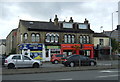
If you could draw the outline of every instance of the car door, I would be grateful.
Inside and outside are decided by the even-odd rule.
[[[33,63],[32,59],[27,56],[22,56],[24,64],[24,67],[31,67]]]
[[[23,63],[22,58],[21,60],[21,55],[17,55],[12,57],[12,61],[15,65],[17,67],[21,67]]]
[[[81,58],[81,64],[84,65],[89,65],[89,59],[87,57],[83,56]]]

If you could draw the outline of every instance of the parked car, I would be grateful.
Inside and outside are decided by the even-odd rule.
[[[9,56],[5,59],[5,63],[4,64],[7,68],[8,66],[8,70],[9,69],[20,67],[30,67],[39,68],[40,65],[41,67],[42,63],[40,60],[35,60],[30,57],[26,56],[27,55],[17,54],[13,54]]]
[[[74,67],[77,66],[81,66],[85,65],[89,66],[93,65],[94,66],[98,63],[94,60],[96,59],[92,59],[88,57],[81,55],[70,55],[70,56],[62,58],[61,59],[63,65],[64,63],[64,66]]]
[[[58,64],[60,62],[61,58],[65,57],[65,55],[63,54],[53,54],[51,57],[51,62],[54,64]]]

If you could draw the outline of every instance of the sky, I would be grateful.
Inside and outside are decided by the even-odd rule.
[[[114,12],[117,11],[118,11],[118,1],[120,0],[106,0],[102,1],[98,0],[79,0],[81,1],[76,0],[72,1],[69,0],[65,1],[61,0],[59,1],[51,0],[51,2],[47,0],[28,0],[30,1],[26,0],[22,1],[22,0],[1,0],[0,3],[0,29],[1,27],[0,34],[0,39],[5,39],[12,30],[13,29],[18,28],[19,21],[20,19],[25,20],[40,21],[44,21],[48,22],[50,18],[54,21],[54,16],[57,15],[59,19],[59,21],[65,21],[63,20],[69,21],[70,17],[72,17],[74,21],[74,22],[78,22],[83,23],[86,17],[88,21],[89,19],[90,27],[94,32],[102,32],[103,30],[106,31],[111,31],[112,29],[112,12],[113,14],[113,29],[116,29],[116,27],[118,24],[118,13]]]

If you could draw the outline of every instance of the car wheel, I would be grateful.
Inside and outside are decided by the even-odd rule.
[[[9,64],[8,67],[8,69],[12,69],[16,66],[13,64]]]
[[[74,67],[75,65],[74,61],[73,63],[72,61],[70,64],[70,67]]]
[[[39,64],[38,63],[34,63],[36,64],[33,64],[34,69],[35,68],[39,68]]]
[[[56,64],[58,64],[58,61],[56,60],[53,62]]]
[[[95,63],[94,62],[90,62],[91,67],[92,66],[95,66]]]

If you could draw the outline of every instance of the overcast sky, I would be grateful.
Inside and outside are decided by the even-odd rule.
[[[90,1],[88,0],[89,1],[85,1],[67,2],[43,2],[37,1],[31,2],[27,1],[21,2],[23,1],[17,2],[8,2],[6,1],[0,2],[0,29],[1,27],[0,34],[0,39],[5,39],[9,33],[10,33],[12,29],[18,28],[19,19],[26,20],[46,21],[47,21],[51,18],[53,22],[54,18],[54,15],[57,14],[60,22],[64,20],[69,21],[70,17],[73,17],[74,22],[78,22],[83,23],[86,17],[88,19],[90,24],[91,24],[91,29],[96,32],[100,32],[103,30],[107,31],[111,31],[112,29],[112,13],[118,10],[118,1],[120,0],[110,1],[99,1],[99,2],[95,0]],[[114,28],[115,30],[118,23],[118,13],[114,13],[113,16],[113,20]],[[100,27],[103,26],[103,27],[101,30]]]

